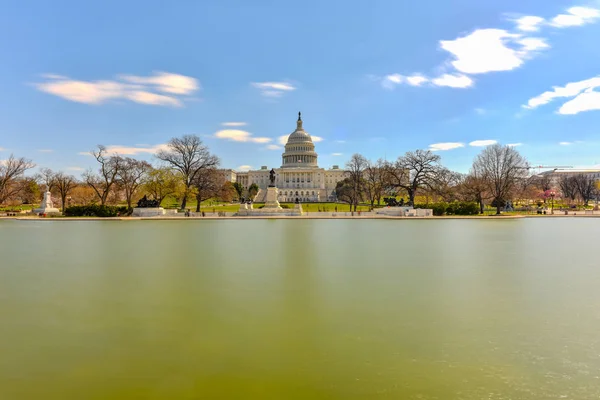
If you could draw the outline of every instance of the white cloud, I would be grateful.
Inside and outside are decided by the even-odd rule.
[[[432,83],[437,86],[457,88],[466,88],[471,87],[474,83],[472,79],[465,75],[457,75],[445,74],[437,78],[432,79]]]
[[[573,142],[572,142],[562,141],[564,142],[559,142],[559,145],[564,146],[568,146],[573,144]]]
[[[529,32],[538,31],[543,23],[544,23],[545,19],[537,16],[524,16],[515,20],[517,25],[517,29],[522,31]]]
[[[464,147],[464,143],[454,142],[447,142],[445,143],[437,143],[429,145],[429,150],[434,151],[445,151]]]
[[[221,139],[224,139],[232,141],[241,142],[268,143],[273,139],[265,137],[253,137],[251,133],[241,130],[227,129],[225,130],[221,130],[215,133],[214,137]]]
[[[572,7],[567,10],[567,14],[562,14],[558,15],[551,20],[551,25],[555,27],[560,28],[575,26],[580,26],[589,23],[593,22],[600,17],[600,11],[597,9],[585,7]]]
[[[341,156],[344,154],[342,153],[333,153],[330,155],[335,156]]]
[[[406,80],[409,85],[414,86],[420,86],[425,83],[428,82],[428,78],[418,74],[406,77]]]
[[[466,74],[480,74],[499,71],[508,71],[520,67],[526,59],[530,57],[534,51],[549,47],[542,38],[525,38],[519,34],[514,34],[502,29],[478,29],[466,36],[448,41],[440,41],[441,48],[451,53],[454,59],[450,64],[457,70]]]
[[[269,145],[265,147],[267,148],[265,149],[270,150],[278,150],[282,149],[282,147],[278,145],[272,144]]]
[[[236,168],[237,171],[248,171],[252,169],[252,166],[248,165],[241,165]]]
[[[483,74],[492,72],[507,71],[519,68],[528,60],[541,51],[551,48],[544,37],[532,37],[531,32],[536,32],[546,25],[561,28],[571,26],[578,26],[593,22],[600,18],[600,9],[585,7],[572,7],[567,10],[567,14],[561,14],[548,21],[542,17],[531,15],[518,18],[513,20],[516,25],[516,29],[511,31],[503,29],[490,28],[476,29],[470,33],[452,40],[443,40],[439,42],[440,48],[450,54],[452,58],[440,69],[447,72],[447,67],[451,66],[455,71],[450,71],[435,79],[428,78],[418,73],[411,76],[407,76],[395,73],[379,77],[371,77],[371,79],[379,81],[384,88],[393,89],[398,85],[405,84],[419,86],[429,83],[438,86],[461,88],[472,86],[474,82],[467,75]],[[460,77],[461,79],[452,79],[448,77]]]
[[[132,101],[143,104],[156,105],[161,105],[177,107],[181,107],[183,104],[179,99],[172,97],[168,96],[145,91],[133,91],[125,95],[126,98]]]
[[[106,80],[90,81],[74,80],[64,76],[49,74],[42,75],[48,81],[34,85],[37,89],[71,101],[88,104],[102,104],[112,100],[123,99],[142,104],[178,107],[183,105],[182,98],[177,96],[191,95],[201,87],[195,78],[164,72],[156,72],[153,76],[146,77],[130,75],[119,75],[116,80]]]
[[[153,76],[147,77],[128,75],[121,75],[120,78],[125,81],[138,84],[151,86],[157,91],[177,95],[189,95],[197,91],[201,87],[196,79],[184,75],[162,72],[156,72]]]
[[[38,152],[45,153],[51,153],[55,151],[52,149],[38,149]],[[2,150],[1,147],[0,150]]]
[[[553,87],[553,91],[547,91],[538,96],[530,99],[527,104],[522,107],[532,109],[549,103],[555,99],[560,98],[568,98],[572,97],[573,99],[563,104],[558,111],[559,114],[572,115],[583,111],[600,110],[600,94],[594,91],[595,88],[600,87],[600,76],[581,81],[569,83],[563,87]]]
[[[558,111],[559,114],[568,115],[572,115],[577,114],[581,112],[587,111],[600,110],[600,93],[592,90],[594,89],[588,89],[584,92],[573,99],[567,102],[560,107]]]
[[[319,136],[311,135],[310,135],[312,139],[313,142],[320,142],[324,140],[325,139]]]
[[[507,144],[507,146],[512,147],[518,147],[523,145],[523,143],[509,143],[511,144]]]
[[[130,155],[145,154],[154,154],[160,150],[168,150],[169,148],[167,144],[158,144],[158,145],[146,147],[147,146],[139,147],[131,146],[112,145],[106,146],[106,152],[109,154]]]
[[[278,137],[278,143],[282,145],[286,145],[288,140],[289,135],[283,135]]]
[[[476,147],[483,147],[491,145],[498,143],[497,140],[476,140],[469,143],[469,146]]]
[[[67,167],[66,169],[70,171],[84,171],[85,169],[81,167],[73,166],[71,167]]]
[[[256,88],[260,90],[261,94],[266,97],[281,97],[284,93],[296,90],[296,87],[292,84],[288,82],[254,82],[250,84]]]
[[[245,126],[248,124],[245,122],[225,122],[221,124],[222,126],[233,127],[238,127]]]
[[[430,81],[424,76],[420,74],[416,74],[409,76],[404,76],[396,73],[394,74],[386,75],[381,79],[381,83],[384,88],[389,89],[394,89],[398,85],[403,84],[407,84],[411,86],[420,86]]]

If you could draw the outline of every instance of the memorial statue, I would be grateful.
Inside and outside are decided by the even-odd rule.
[[[275,187],[276,174],[274,169],[271,169],[270,174],[269,172],[270,185],[268,186],[272,187]]]
[[[144,197],[138,201],[137,206],[139,208],[157,208],[160,206],[158,200],[149,200],[145,194]]]

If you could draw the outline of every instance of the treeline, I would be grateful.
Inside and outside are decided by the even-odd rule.
[[[359,154],[354,154],[346,165],[346,178],[337,184],[336,191],[338,199],[351,205],[356,210],[359,203],[369,203],[373,208],[375,204],[380,205],[383,198],[402,198],[407,205],[433,208],[436,215],[450,214],[465,215],[475,213],[469,203],[477,204],[479,213],[483,213],[486,206],[495,207],[498,215],[507,203],[516,204],[545,203],[551,199],[559,198],[570,203],[580,200],[586,207],[590,200],[600,197],[600,190],[596,180],[587,173],[561,177],[557,185],[548,174],[534,175],[529,174],[531,169],[525,157],[521,155],[515,147],[494,144],[485,148],[474,160],[469,173],[463,174],[449,170],[441,164],[440,156],[430,151],[418,150],[406,153],[393,162],[381,160],[371,161]],[[423,196],[428,200],[427,204],[415,204],[416,196]]]
[[[220,162],[219,158],[212,154],[197,135],[187,135],[180,138],[172,138],[165,148],[156,154],[156,164],[152,165],[146,161],[115,154],[109,154],[105,146],[100,145],[90,153],[97,162],[97,170],[91,169],[85,172],[80,180],[61,171],[55,172],[49,169],[43,169],[34,176],[25,176],[25,172],[36,166],[31,160],[12,156],[0,165],[0,205],[34,204],[40,201],[42,191],[49,191],[59,200],[63,213],[68,206],[82,206],[73,208],[68,214],[79,215],[113,214],[121,210],[107,206],[126,203],[129,211],[135,206],[138,199],[146,195],[162,204],[168,198],[176,199],[181,209],[185,209],[190,199],[196,199],[196,212],[202,202],[209,199],[215,199],[227,202],[244,195],[244,189],[241,185],[229,183],[218,169]],[[251,187],[251,191],[258,192],[258,187]],[[100,207],[85,207],[95,205]]]
[[[336,185],[337,201],[348,203],[356,210],[359,203],[368,203],[372,207],[381,204],[383,198],[404,199],[405,204],[417,206],[414,199],[425,197],[425,206],[435,207],[436,213],[461,213],[472,207],[460,203],[475,203],[482,214],[486,206],[496,207],[498,214],[507,203],[542,203],[559,198],[570,204],[578,202],[586,206],[600,195],[597,183],[589,174],[563,176],[555,182],[547,174],[531,175],[528,161],[513,147],[497,144],[486,147],[475,159],[468,174],[459,173],[442,166],[440,155],[424,150],[410,151],[392,161],[378,160],[374,162],[359,154],[354,154],[345,166],[345,178]],[[187,135],[180,138],[173,138],[155,156],[154,165],[142,160],[109,153],[102,144],[90,153],[97,163],[97,168],[86,171],[80,179],[61,171],[43,169],[35,176],[25,176],[26,172],[35,166],[31,160],[12,156],[0,163],[0,205],[34,204],[40,201],[42,191],[50,191],[55,199],[59,199],[64,213],[66,206],[111,205],[127,204],[129,212],[139,199],[145,195],[163,204],[166,199],[174,199],[182,210],[186,208],[190,199],[195,199],[197,212],[203,201],[214,199],[218,201],[229,202],[235,199],[254,198],[259,189],[255,183],[244,189],[241,184],[228,182],[219,167],[220,161],[197,136]],[[90,212],[75,208],[72,212]]]

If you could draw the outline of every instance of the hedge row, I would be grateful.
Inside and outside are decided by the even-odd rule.
[[[479,214],[480,209],[477,203],[471,202],[453,202],[449,203],[439,202],[440,203],[422,204],[415,204],[414,208],[428,209],[432,209],[435,216],[452,215],[475,215]]]
[[[122,207],[102,205],[84,205],[82,206],[72,206],[65,209],[65,216],[78,217],[88,216],[93,217],[115,217],[129,213],[127,207]]]

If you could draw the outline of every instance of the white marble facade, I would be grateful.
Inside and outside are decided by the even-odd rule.
[[[296,130],[289,135],[282,158],[282,164],[280,168],[275,168],[276,176],[275,186],[279,189],[277,198],[281,202],[293,202],[297,200],[301,202],[323,202],[336,200],[335,189],[338,182],[344,179],[345,171],[334,165],[331,169],[318,168],[318,155],[315,151],[315,146],[309,133],[303,129],[303,122],[299,113]],[[254,182],[262,189],[255,201],[263,202],[261,194],[265,195],[269,184],[269,169],[266,165],[259,170],[244,172],[238,172],[229,170],[223,171],[228,180],[240,182],[246,189]]]

